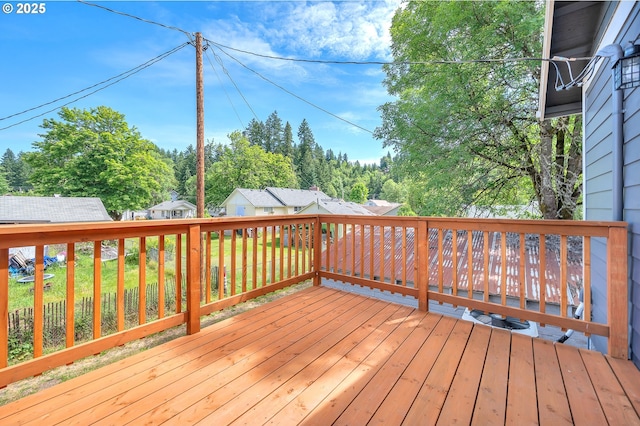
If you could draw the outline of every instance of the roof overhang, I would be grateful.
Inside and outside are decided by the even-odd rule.
[[[594,1],[559,1],[549,0],[546,7],[542,58],[549,58],[559,57],[568,58],[583,58],[592,56],[596,43],[602,33],[603,14],[608,10],[608,2]],[[582,112],[582,88],[576,87],[566,90],[557,91],[555,87],[557,77],[557,69],[548,61],[543,61],[541,69],[539,100],[539,118],[543,119],[569,115]],[[571,67],[571,73],[575,76],[581,72],[589,61],[588,59],[567,62],[563,61],[555,62],[564,82],[568,83],[571,79],[568,67]]]

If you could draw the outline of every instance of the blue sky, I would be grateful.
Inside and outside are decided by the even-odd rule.
[[[68,95],[134,68],[190,40],[182,32],[147,23],[77,2],[46,1],[43,14],[16,14],[17,2],[1,2],[13,5],[12,13],[0,13],[0,119]],[[315,60],[356,61],[389,61],[390,57],[388,31],[398,0],[384,1],[347,1],[325,2],[279,1],[155,2],[149,1],[95,2],[102,6],[181,29],[189,33],[201,32],[205,38],[227,46],[264,55]],[[388,151],[370,133],[332,117],[270,84],[211,45],[204,56],[205,92],[205,138],[226,144],[229,132],[243,129],[253,117],[263,121],[275,110],[283,122],[290,121],[296,141],[298,127],[304,118],[308,121],[316,141],[325,149],[346,153],[351,161],[376,162]],[[126,121],[161,148],[183,150],[190,144],[195,145],[195,49],[188,45],[163,60],[114,85],[69,105],[78,109],[106,105],[126,115]],[[391,100],[382,84],[384,76],[380,65],[349,65],[283,61],[227,50],[237,61],[307,101],[372,132],[380,124],[379,105]],[[57,110],[0,132],[0,156],[9,147],[15,152],[31,150],[44,118],[57,118]],[[82,93],[14,117],[0,120],[1,129],[62,105],[87,93]]]

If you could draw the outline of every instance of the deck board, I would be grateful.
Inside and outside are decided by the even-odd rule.
[[[312,287],[204,328],[200,333],[185,336],[0,407],[0,424],[193,424],[437,424],[640,424],[640,372],[628,361],[615,360],[595,352],[531,338],[448,317],[328,288]]]

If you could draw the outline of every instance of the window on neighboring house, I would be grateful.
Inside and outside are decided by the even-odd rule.
[[[294,212],[296,213],[302,210],[302,207],[298,206],[295,206],[294,208]]]
[[[274,208],[272,207],[264,207],[263,210],[265,213],[272,213],[274,212]]]

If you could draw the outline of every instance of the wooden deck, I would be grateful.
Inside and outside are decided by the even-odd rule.
[[[597,353],[491,328],[327,288],[313,287],[204,328],[200,333],[175,340],[1,407],[0,424],[36,423],[41,425],[64,424],[202,424],[206,425],[241,424],[404,424],[415,425],[444,424],[596,424],[629,425],[640,424],[640,373],[630,362],[615,360]]]

